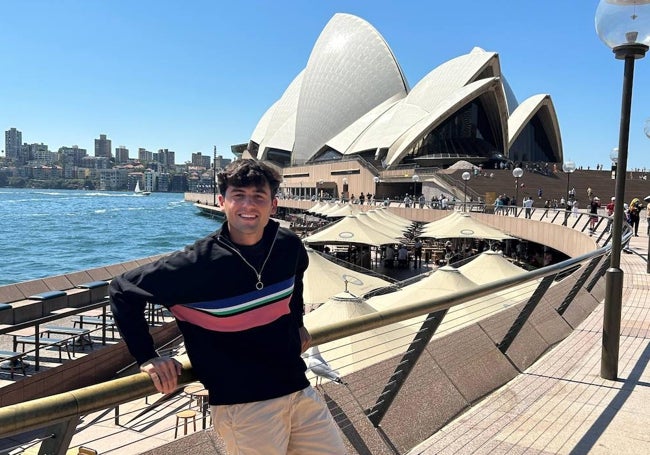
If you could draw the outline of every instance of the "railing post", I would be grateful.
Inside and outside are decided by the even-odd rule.
[[[600,258],[593,258],[589,263],[570,291],[565,297],[563,301],[560,305],[556,310],[559,315],[563,315],[567,308],[572,303],[580,289],[581,289],[593,271],[600,260]]]
[[[545,276],[513,323],[501,342],[497,346],[500,351],[505,354],[512,343],[535,308],[552,283],[555,277],[554,275]]]
[[[48,429],[52,433],[51,437],[43,440],[40,447],[39,455],[66,455],[77,426],[79,422],[79,416],[77,416],[58,423],[52,426]]]
[[[365,411],[368,418],[373,425],[378,428],[383,418],[429,342],[437,330],[448,311],[449,310],[445,309],[428,315],[417,334],[400,361],[377,400],[374,406]]]

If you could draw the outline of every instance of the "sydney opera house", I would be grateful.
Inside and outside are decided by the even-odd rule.
[[[461,159],[477,165],[495,161],[562,163],[563,154],[560,131],[553,103],[549,94],[537,94],[519,102],[501,71],[499,54],[475,47],[470,52],[440,64],[411,88],[390,46],[372,25],[360,18],[349,14],[335,14],[325,27],[314,46],[305,67],[290,83],[284,93],[262,116],[252,134],[245,154],[275,162],[284,167],[312,165],[357,156],[383,170],[408,167],[446,167]]]

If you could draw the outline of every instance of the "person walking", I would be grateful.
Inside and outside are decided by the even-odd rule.
[[[630,221],[630,225],[633,227],[634,236],[638,236],[638,232],[640,219],[640,211],[643,207],[639,199],[639,198],[634,197],[630,203],[628,209],[628,216]]]
[[[526,219],[530,219],[532,215],[532,207],[534,202],[532,198],[533,197],[525,197],[523,203],[523,205],[525,209],[525,217]]]
[[[164,305],[174,316],[182,334],[193,371],[209,392],[209,401],[215,429],[224,441],[229,454],[345,454],[345,447],[338,429],[323,399],[311,386],[306,376],[306,366],[300,355],[311,345],[311,338],[303,323],[303,276],[308,264],[308,255],[299,237],[269,218],[277,209],[278,200],[274,197],[282,178],[276,170],[263,162],[246,159],[234,161],[218,174],[218,201],[227,218],[220,229],[185,249],[129,271],[113,279],[109,291],[114,318],[123,338],[142,371],[148,373],[159,392],[169,394],[176,390],[181,367],[177,360],[157,354],[145,317],[147,303]]]
[[[590,211],[589,224],[590,236],[595,232],[595,226],[598,220],[598,210],[601,206],[599,197],[593,197],[590,203]]]

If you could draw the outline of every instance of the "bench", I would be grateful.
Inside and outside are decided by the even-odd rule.
[[[63,291],[59,291],[55,290],[56,291],[49,291],[29,296],[28,298],[34,300],[39,300],[43,301],[46,300],[50,300],[59,297],[64,297],[68,295]]]
[[[73,326],[76,328],[78,325],[81,330],[85,324],[94,326],[96,328],[106,326],[106,330],[107,329],[111,330],[113,340],[115,337],[115,322],[111,317],[107,315],[105,319],[102,317],[97,317],[79,315],[76,319],[73,320]]]
[[[80,284],[75,287],[88,290],[90,293],[90,302],[92,303],[100,301],[106,298],[106,294],[108,289],[109,281],[98,280]]]
[[[44,337],[28,336],[24,336],[15,338],[14,343],[15,349],[18,344],[23,344],[22,349],[24,353],[25,349],[25,345],[32,345],[36,346],[37,344],[41,347],[54,347],[58,348],[59,356],[59,361],[62,362],[62,348],[66,348],[65,349],[70,360],[72,358],[69,351],[68,344],[69,344],[67,339],[60,339]]]
[[[53,290],[31,295],[27,299],[32,300],[42,303],[42,310],[44,315],[49,313],[53,310],[64,307],[68,305],[68,297],[66,292],[58,290]]]
[[[13,309],[12,305],[5,303],[0,303],[0,323],[11,324],[13,324]]]
[[[77,341],[72,343],[73,347],[73,355],[75,352],[75,348],[76,344],[79,344],[83,350],[85,345],[92,346],[93,344],[89,329],[78,328],[74,328],[59,326],[46,326],[42,328],[42,333],[48,335],[55,334],[75,336],[78,336]]]
[[[22,359],[25,354],[20,352],[8,351],[0,350],[0,360],[8,361],[8,366],[10,370],[10,376],[12,380],[14,377],[14,373],[16,366],[20,367],[24,376],[26,376],[25,365],[24,361]]]

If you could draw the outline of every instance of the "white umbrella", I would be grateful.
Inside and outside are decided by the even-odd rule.
[[[527,273],[526,270],[514,264],[504,257],[500,252],[492,251],[486,251],[468,263],[458,269],[469,278],[479,284],[483,284],[510,277]],[[520,301],[530,296],[538,284],[539,280],[532,282],[524,283],[496,293],[496,294],[516,301]]]
[[[305,305],[316,306],[322,304],[335,295],[346,291],[358,296],[364,295],[373,290],[392,285],[388,281],[369,275],[354,271],[330,261],[311,248],[307,248],[309,259],[309,264],[303,279],[304,286],[303,297]]]
[[[374,229],[364,224],[354,215],[350,215],[327,227],[322,230],[303,239],[304,243],[337,244],[362,244],[378,246],[386,244],[393,244],[397,242],[397,239]]]
[[[369,298],[367,301],[370,306],[378,310],[390,308],[401,305],[429,300],[472,288],[479,285],[451,266],[445,266],[438,269],[430,275],[415,283],[404,287],[398,291]],[[512,304],[500,296],[491,296],[466,302],[451,308],[446,315],[437,331],[436,336],[452,330],[457,330],[505,308]],[[425,315],[403,321],[403,324],[416,329],[420,328],[426,317]]]
[[[410,225],[403,226],[403,223],[398,223],[394,220],[387,217],[383,215],[377,210],[369,210],[371,211],[364,212],[371,220],[375,221],[383,226],[388,226],[392,229],[397,229],[402,233],[406,231]]]
[[[327,218],[343,217],[349,215],[355,215],[361,212],[359,208],[351,204],[345,204],[335,210],[329,211],[325,214]]]
[[[410,220],[402,217],[392,212],[385,207],[381,207],[376,209],[378,214],[387,218],[391,220],[395,223],[404,226],[405,228],[410,226],[414,223]]]
[[[371,218],[367,212],[362,212],[356,215],[361,222],[376,230],[379,230],[392,237],[399,238],[405,237],[403,232],[401,228],[389,222],[380,222],[375,220]]]
[[[320,345],[320,350],[332,368],[340,372],[342,377],[355,371],[360,370],[394,356],[403,354],[417,333],[413,328],[409,328],[400,323],[395,323],[378,329],[374,329]],[[366,303],[364,299],[356,297],[349,293],[341,293],[331,298],[319,308],[305,315],[304,320],[305,327],[310,330],[342,321],[354,319],[367,314],[371,314],[377,311]]]
[[[515,238],[497,229],[479,221],[473,218],[468,214],[460,214],[454,213],[440,220],[426,224],[419,237],[425,237],[441,239],[452,238],[477,238],[491,240],[498,240],[513,239]]]

